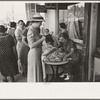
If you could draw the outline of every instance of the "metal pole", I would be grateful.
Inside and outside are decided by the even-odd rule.
[[[12,3],[12,8],[13,20],[14,22],[14,10],[13,5]]]

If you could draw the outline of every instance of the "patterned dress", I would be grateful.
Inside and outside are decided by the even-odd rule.
[[[42,82],[43,80],[42,64],[41,60],[42,48],[42,43],[41,43],[37,46],[33,48],[31,48],[32,44],[37,41],[41,38],[40,35],[40,30],[32,27],[32,25],[29,29],[27,36],[28,42],[30,49],[28,55],[28,73],[27,77],[28,75],[27,80],[29,82]]]
[[[14,40],[12,36],[7,34],[0,34],[0,70],[2,74],[2,75],[6,76],[10,76],[18,74],[18,68],[16,59],[14,54],[13,47],[15,45]]]

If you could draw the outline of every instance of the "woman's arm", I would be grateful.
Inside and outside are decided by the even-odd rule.
[[[22,39],[21,35],[21,31],[17,29],[15,31],[15,36],[18,43],[19,40],[19,43]]]
[[[30,48],[34,48],[41,44],[41,41],[42,43],[45,39],[45,36],[43,36],[38,40],[36,40],[35,31],[34,30],[30,28],[28,31],[27,36],[28,44]]]
[[[51,53],[57,50],[56,46],[55,48],[54,46],[51,50],[46,53],[43,54],[43,56],[47,56]]]
[[[24,36],[22,36],[22,41],[25,45],[29,47],[27,42],[26,41],[27,38]]]
[[[34,48],[38,46],[39,45],[41,45],[39,44],[45,40],[45,39],[44,35],[42,38],[36,41],[29,45],[31,47],[29,48]]]
[[[67,61],[65,60],[72,55],[74,51],[74,48],[71,48],[71,51],[67,54],[64,56],[63,61]]]
[[[20,36],[16,36],[17,43],[19,41],[20,42],[22,38]]]

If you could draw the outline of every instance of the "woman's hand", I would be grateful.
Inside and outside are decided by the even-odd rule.
[[[67,59],[67,57],[65,57],[64,56],[63,61],[66,61]]]
[[[67,61],[69,56],[67,55],[65,55],[63,59],[63,61]]]
[[[70,58],[67,56],[66,55],[63,59],[63,61],[69,61],[73,59],[71,58]]]

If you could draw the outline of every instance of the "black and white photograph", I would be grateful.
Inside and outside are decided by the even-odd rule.
[[[8,83],[17,82],[23,82],[28,83],[32,82],[36,83],[41,82],[62,82],[66,83],[71,82],[100,82],[100,30],[99,26],[100,20],[100,12],[99,14],[100,6],[99,2],[95,3],[81,2],[82,1],[76,2],[67,2],[63,1],[49,2],[45,1],[31,2],[1,2],[0,0],[0,82]]]
[[[32,0],[28,1],[9,1],[3,0],[5,1],[0,1],[0,99],[44,99],[69,99],[67,100],[74,99],[78,100],[85,99],[100,99],[100,40],[100,1],[66,1],[68,0],[60,1],[56,1],[50,0],[42,1],[38,0],[36,1]]]

